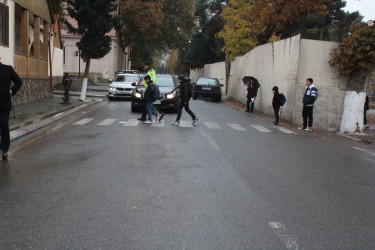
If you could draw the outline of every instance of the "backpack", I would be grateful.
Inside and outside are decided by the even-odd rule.
[[[281,96],[280,101],[280,106],[284,106],[286,102],[286,98],[284,94],[282,93],[279,95]]]
[[[160,90],[158,85],[154,84],[153,85],[153,95],[155,100],[158,100],[160,97]]]
[[[193,95],[193,84],[190,82],[188,82],[189,93],[188,94],[188,95],[190,99]]]
[[[70,78],[69,77],[65,77],[64,81],[64,85],[70,85]]]

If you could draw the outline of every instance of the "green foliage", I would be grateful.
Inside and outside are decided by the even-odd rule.
[[[366,24],[361,24],[353,27],[353,30],[351,34],[344,38],[342,42],[336,50],[335,48],[331,54],[332,58],[329,62],[329,64],[339,70],[341,75],[353,75],[362,70],[365,71],[372,71],[374,66],[375,60],[375,21],[372,21]]]
[[[111,50],[111,38],[106,34],[111,31],[118,19],[112,15],[116,10],[116,0],[67,0],[67,11],[69,15],[77,21],[78,27],[74,27],[68,22],[65,23],[69,31],[74,34],[77,34],[82,36],[81,40],[77,43],[77,47],[80,49],[82,58],[85,62],[91,59],[99,59],[105,56]]]

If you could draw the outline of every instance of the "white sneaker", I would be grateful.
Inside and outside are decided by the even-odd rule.
[[[312,127],[308,127],[305,129],[304,130],[308,132],[312,132]]]
[[[148,124],[152,124],[154,122],[151,120],[147,120],[143,123]]]
[[[298,127],[299,130],[306,130],[307,128],[302,127]]]
[[[194,120],[193,118],[192,124],[195,125],[196,125],[199,120],[200,119],[196,118]]]
[[[179,126],[180,124],[180,122],[179,121],[175,121],[171,123],[171,125],[175,125]]]

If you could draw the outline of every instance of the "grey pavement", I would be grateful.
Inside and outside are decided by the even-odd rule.
[[[139,114],[130,113],[130,102],[122,101],[110,102],[104,101],[47,126],[35,137],[13,142],[9,160],[0,162],[0,248],[75,249],[372,249],[375,244],[374,201],[375,153],[373,146],[350,141],[331,133],[317,131],[312,133],[302,132],[292,127],[271,127],[272,118],[261,114],[249,114],[220,103],[193,101],[190,107],[200,119],[199,126],[193,127],[188,116],[184,111],[181,128],[170,125],[177,115],[168,113],[162,123],[150,126],[136,121]]]

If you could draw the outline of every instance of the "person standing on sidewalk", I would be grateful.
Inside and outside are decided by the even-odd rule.
[[[369,109],[369,99],[367,95],[366,96],[364,108],[364,128],[367,129],[369,128],[369,125],[367,123],[367,112]]]
[[[69,93],[72,82],[72,80],[68,73],[65,73],[65,74],[63,78],[63,84],[65,92],[64,93],[64,99],[63,97],[64,104],[68,104],[69,102]]]
[[[307,85],[303,98],[303,110],[302,114],[303,120],[303,127],[299,127],[299,129],[304,130],[310,132],[312,131],[313,119],[313,110],[315,101],[317,97],[317,89],[313,83],[313,79],[309,77],[306,81],[306,87]]]
[[[3,160],[8,158],[8,152],[10,145],[9,119],[10,113],[12,109],[12,101],[11,97],[15,95],[22,85],[22,81],[14,70],[12,66],[1,64],[1,58],[0,56],[0,135],[1,137],[0,148]],[[11,88],[11,82],[15,83]]]
[[[195,125],[198,121],[198,119],[192,111],[190,110],[189,105],[190,98],[192,97],[192,88],[189,82],[189,81],[190,80],[183,76],[179,76],[178,79],[180,85],[173,90],[172,89],[171,93],[177,89],[178,88],[180,88],[180,102],[178,108],[178,112],[176,120],[171,124],[174,125],[180,125],[180,119],[182,114],[182,110],[184,107],[187,113],[191,116],[192,120],[192,124]]]
[[[272,89],[274,95],[272,103],[273,109],[274,109],[275,119],[274,125],[277,126],[279,125],[279,115],[282,99],[282,97],[280,93],[279,92],[278,86],[274,86]]]
[[[247,108],[245,112],[249,112],[253,113],[254,106],[258,91],[260,85],[257,79],[251,76],[249,79],[250,79],[247,90],[248,91],[247,96]]]

